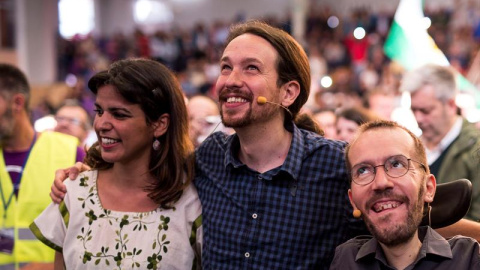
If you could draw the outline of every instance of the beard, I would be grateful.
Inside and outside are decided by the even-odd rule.
[[[247,126],[255,122],[255,118],[253,115],[252,111],[252,107],[250,106],[248,110],[243,117],[236,119],[229,118],[229,117],[224,114],[222,107],[220,107],[220,110],[221,120],[225,127],[234,128],[239,128]]]
[[[413,203],[408,211],[406,219],[404,223],[396,223],[384,229],[378,228],[368,217],[364,217],[364,220],[369,230],[376,239],[383,244],[388,247],[394,247],[407,242],[413,238],[420,224],[423,217],[423,205],[424,207],[423,197],[425,190],[423,184],[420,188],[418,197],[416,202]],[[383,218],[383,222],[388,222],[391,217],[387,216]],[[410,203],[408,200],[404,203]]]
[[[234,118],[230,116],[228,112],[224,112],[222,104],[220,104],[220,114],[222,122],[225,127],[234,128],[239,128],[246,127],[253,124],[259,123],[266,122],[274,117],[282,109],[279,106],[269,103],[257,106],[255,110],[251,103],[250,103],[247,111],[242,115]],[[243,96],[247,97],[247,100],[252,100],[254,95],[250,94],[243,93]],[[276,99],[279,94],[278,92],[276,96],[271,98],[277,103]],[[219,100],[224,100],[221,92]],[[230,91],[236,93],[240,93],[240,91]]]
[[[3,142],[12,138],[14,134],[14,128],[13,111],[11,107],[9,107],[5,112],[1,118],[0,121],[0,142]]]
[[[247,111],[242,117],[236,118],[232,118],[224,114],[222,108],[220,108],[220,113],[222,122],[225,127],[234,128],[240,128],[248,126],[255,123],[259,123],[266,122],[271,119],[274,118],[275,114],[279,113],[280,109],[276,108],[276,106],[272,104],[266,104],[261,106],[269,107],[264,109],[260,112],[254,112],[251,106]]]

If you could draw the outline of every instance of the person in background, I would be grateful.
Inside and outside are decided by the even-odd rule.
[[[313,117],[322,129],[324,132],[324,137],[328,139],[335,139],[337,138],[336,117],[334,110],[328,109],[321,109],[313,113]]]
[[[79,146],[76,137],[55,132],[35,132],[29,114],[30,87],[27,79],[21,70],[10,64],[0,64],[0,191],[2,207],[0,209],[0,269],[17,269],[24,267],[31,269],[52,269],[54,256],[53,251],[43,245],[30,231],[28,226],[33,220],[50,202],[49,195],[51,178],[59,167],[71,166],[77,161],[82,161],[85,154]]]
[[[364,220],[372,236],[360,236],[352,239],[336,248],[335,256],[330,269],[441,269],[480,269],[480,256],[479,243],[470,237],[457,236],[446,240],[429,226],[420,226],[423,216],[425,203],[430,204],[433,200],[436,188],[436,182],[427,165],[425,151],[421,141],[410,131],[394,122],[381,120],[367,123],[361,126],[355,137],[346,149],[346,161],[350,176],[351,187],[348,194],[356,216]]]
[[[352,108],[348,108],[338,112],[337,115],[336,125],[337,133],[337,139],[342,141],[349,142],[352,140],[355,133],[361,124],[378,119],[378,117],[370,111],[362,107],[354,107]]]
[[[218,105],[215,100],[205,95],[194,95],[188,99],[187,107],[189,118],[189,136],[195,147],[198,147],[203,140],[214,130],[221,121]]]
[[[387,92],[381,89],[374,89],[367,92],[366,95],[364,104],[366,108],[370,110],[382,119],[387,120],[392,120],[392,116],[394,111],[397,107],[397,97],[392,93]]]
[[[467,218],[477,221],[480,220],[480,161],[479,157],[480,143],[479,133],[473,124],[462,118],[458,113],[458,108],[455,102],[457,91],[455,75],[451,68],[432,64],[428,64],[406,74],[401,82],[400,90],[411,94],[411,109],[422,133],[420,138],[425,145],[428,164],[432,173],[440,184],[462,178],[469,179],[472,183],[473,188],[472,203]]]
[[[106,71],[99,72],[89,80],[88,87],[96,95],[94,128],[99,140],[88,151],[86,161],[93,169],[82,173],[76,181],[66,181],[68,192],[62,205],[52,204],[30,225],[32,233],[48,246],[56,250],[55,266],[70,269],[84,269],[117,267],[121,269],[199,269],[201,261],[201,207],[196,190],[191,183],[193,175],[193,147],[189,139],[187,111],[179,84],[170,70],[158,62],[142,59],[129,59],[116,62]]]
[[[90,132],[92,127],[90,118],[88,114],[85,109],[78,104],[75,100],[66,100],[64,104],[60,106],[55,115],[56,125],[54,131],[71,135],[78,138],[80,146],[84,146],[87,138]]]

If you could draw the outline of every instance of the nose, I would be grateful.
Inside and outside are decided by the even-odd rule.
[[[57,127],[63,127],[61,128],[68,127],[69,127],[69,123],[65,121],[57,121]]]
[[[101,116],[96,115],[94,121],[94,126],[96,131],[105,131],[111,129],[112,127],[111,120],[111,116],[107,113],[105,113]]]
[[[226,76],[228,76],[225,82],[225,85],[228,87],[241,87],[243,83],[241,72],[237,71],[236,69],[232,69],[230,73]]]
[[[417,110],[414,110],[413,113],[416,120],[418,124],[420,124],[424,122],[425,120],[425,114]]]
[[[375,167],[375,176],[374,180],[372,184],[372,188],[375,190],[384,190],[389,188],[393,188],[393,183],[389,177],[386,173],[384,165],[380,165]]]

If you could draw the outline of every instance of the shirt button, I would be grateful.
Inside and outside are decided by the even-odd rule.
[[[260,174],[258,177],[259,180],[262,180],[262,176]]]
[[[254,213],[253,215],[252,213],[252,218],[255,219],[258,217],[256,213]]]
[[[244,254],[246,258],[249,258],[250,257],[250,253],[248,252],[247,252]]]

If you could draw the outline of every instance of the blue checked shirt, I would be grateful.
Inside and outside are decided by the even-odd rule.
[[[264,173],[258,173],[240,162],[237,157],[239,142],[237,135],[228,136],[219,132],[212,134],[196,151],[197,170],[195,182],[203,208],[204,245],[202,255],[202,264],[204,269],[327,269],[332,261],[336,246],[356,235],[366,232],[362,221],[353,219],[352,210],[347,196],[348,184],[343,152],[345,144],[341,142],[328,140],[313,133],[294,127],[292,143],[287,157],[283,165]]]

